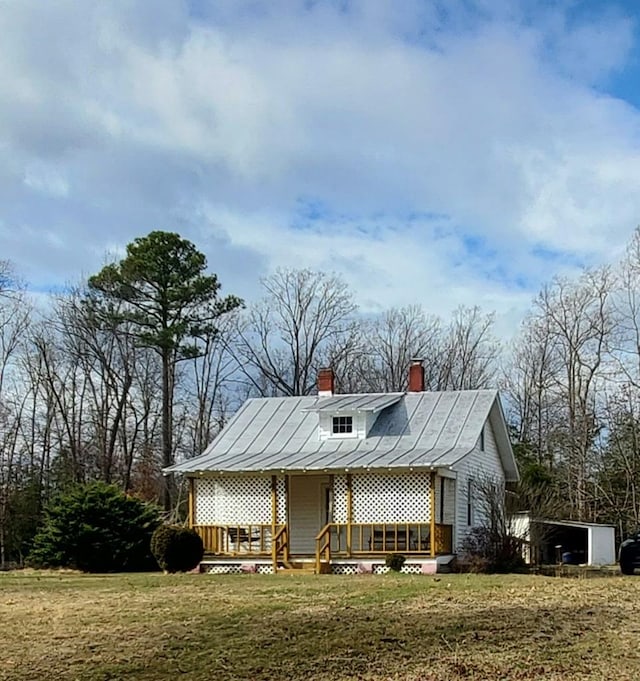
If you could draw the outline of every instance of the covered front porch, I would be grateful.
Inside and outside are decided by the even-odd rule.
[[[435,471],[398,473],[304,473],[287,475],[198,477],[190,479],[189,523],[203,539],[207,561],[270,562],[274,571],[305,565],[318,573],[332,571],[332,566],[351,561],[358,564],[384,563],[385,555],[399,553],[419,561],[453,553],[453,523],[455,504],[455,480],[438,475]]]

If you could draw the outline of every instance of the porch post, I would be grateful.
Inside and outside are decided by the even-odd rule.
[[[351,474],[346,474],[346,510],[347,516],[346,539],[346,544],[347,554],[350,558],[352,549],[352,478]]]
[[[286,499],[285,508],[285,518],[284,523],[290,528],[291,524],[290,511],[290,498],[291,494],[290,489],[290,475],[285,475],[285,501]]]
[[[275,533],[277,522],[277,476],[272,474],[271,479],[271,487],[272,525],[272,533]]]
[[[194,497],[195,493],[195,481],[193,477],[188,477],[188,524],[189,528],[193,528],[194,524],[195,524],[194,520],[195,512],[194,505],[195,501]]]
[[[435,490],[436,482],[436,474],[432,471],[430,474],[430,552],[432,557],[435,557],[436,553],[436,539],[435,535],[436,531],[436,518],[435,514],[436,508]]]

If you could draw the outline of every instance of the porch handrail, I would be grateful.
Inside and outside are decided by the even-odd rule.
[[[192,529],[202,538],[205,553],[219,553],[222,545],[221,537],[223,529],[223,527],[219,525],[203,524],[193,524]]]
[[[331,560],[331,530],[338,525],[335,523],[327,523],[318,534],[316,537],[316,574],[320,574],[323,561],[325,565],[329,565]]]
[[[269,556],[271,554],[273,525],[264,523],[240,524],[194,524],[192,528],[202,538],[206,553],[228,555],[241,555],[248,554]]]
[[[333,554],[341,556],[362,556],[400,552],[410,555],[423,555],[431,553],[431,523],[334,523],[327,523],[316,537],[316,570],[320,569],[322,563],[330,563]],[[452,553],[452,525],[437,523],[435,527],[434,543],[435,555]]]
[[[288,530],[287,525],[283,525],[274,533],[272,540],[272,558],[274,571],[278,570],[278,564],[280,560],[286,565],[289,563],[289,549]]]
[[[325,524],[315,538],[315,556],[317,569],[337,555],[343,557],[377,555],[396,552],[423,556],[431,551],[429,523],[333,523]],[[193,529],[202,537],[206,553],[221,555],[241,556],[248,555],[270,557],[276,562],[289,562],[291,554],[289,532],[287,525],[258,524],[250,525],[194,524]],[[452,553],[452,525],[435,523],[434,547],[436,555]]]

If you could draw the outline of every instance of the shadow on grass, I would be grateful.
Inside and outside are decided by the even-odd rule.
[[[538,678],[546,673],[568,678],[588,677],[602,654],[599,632],[604,612],[589,608],[568,606],[551,610],[527,606],[474,608],[464,612],[449,610],[440,602],[435,609],[384,606],[374,609],[350,606],[333,609],[314,607],[293,612],[241,614],[221,619],[213,615],[205,618],[199,631],[192,637],[168,639],[163,650],[168,665],[177,673],[188,673],[190,678],[243,679],[385,679],[389,678],[446,679],[466,677],[479,678]],[[607,613],[607,631],[616,627],[616,620]],[[157,666],[158,674],[165,664]],[[152,674],[147,678],[163,678]]]

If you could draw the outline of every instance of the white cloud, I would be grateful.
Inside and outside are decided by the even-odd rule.
[[[179,3],[123,2],[104,4],[62,2],[47,6],[25,0],[0,7],[0,29],[7,38],[0,63],[0,146],[5,157],[0,194],[3,251],[38,284],[67,282],[102,266],[102,253],[152,229],[176,229],[203,247],[227,290],[254,296],[258,277],[279,265],[338,269],[350,280],[364,308],[419,302],[442,315],[461,303],[497,310],[504,320],[515,320],[542,281],[559,272],[615,257],[638,220],[640,203],[636,182],[640,168],[639,112],[606,92],[607,78],[622,71],[637,39],[635,23],[617,11],[575,18],[569,5],[532,15],[513,3],[445,4],[374,2],[327,3],[277,2],[257,8],[248,2],[198,3],[199,14],[190,16]],[[44,229],[57,238],[44,249],[38,234]],[[312,218],[302,215],[305,201],[320,206]]]
[[[64,175],[58,168],[38,162],[26,166],[24,178],[24,184],[36,191],[48,194],[54,197],[66,197],[69,193],[69,184]]]

